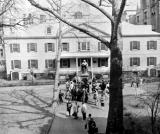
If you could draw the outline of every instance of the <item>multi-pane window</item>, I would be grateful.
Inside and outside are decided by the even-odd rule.
[[[147,57],[147,66],[153,65],[156,66],[157,62],[157,58],[155,57]]]
[[[64,42],[63,44],[62,42],[62,51],[69,51],[69,43]]]
[[[29,69],[34,68],[36,68],[37,70],[38,66],[38,60],[28,60],[28,67]]]
[[[20,44],[14,43],[15,44],[10,44],[10,52],[20,52]]]
[[[90,49],[90,42],[78,42],[78,51],[89,51]]]
[[[51,34],[52,32],[52,27],[50,26],[48,27],[47,28],[47,34]]]
[[[98,67],[99,67],[103,66],[108,67],[108,58],[98,58]]]
[[[46,22],[46,15],[40,15],[40,23]]]
[[[55,47],[54,43],[45,43],[45,52],[51,51],[54,52],[55,51]]]
[[[147,50],[148,50],[152,49],[157,50],[157,41],[147,41]]]
[[[76,19],[82,19],[83,15],[82,16],[82,12],[78,11],[79,12],[75,12],[74,17]]]
[[[60,67],[63,68],[69,68],[70,66],[70,59],[61,59],[60,62]]]
[[[45,68],[55,68],[55,60],[50,59],[46,59],[48,60],[45,60]]]
[[[16,69],[21,69],[21,60],[11,60],[11,68],[13,69],[18,68]]]
[[[130,50],[140,50],[140,41],[131,41],[130,44]]]
[[[138,57],[131,57],[130,60],[130,66],[140,66],[140,58]]]
[[[108,48],[104,43],[98,42],[98,49],[99,51],[104,50],[106,50],[107,52]]]
[[[31,52],[37,52],[37,43],[28,43],[27,46],[27,51],[29,52],[33,51]]]

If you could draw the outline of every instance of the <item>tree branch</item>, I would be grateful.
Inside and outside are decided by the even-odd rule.
[[[37,3],[33,0],[28,0],[31,4],[31,5],[35,6],[35,7],[47,12],[51,13],[53,15],[58,19],[64,23],[82,32],[100,41],[105,44],[106,44],[106,45],[109,49],[109,42],[105,39],[102,37],[95,34],[91,32],[86,29],[85,29],[73,24],[70,22],[66,20],[53,11],[50,10],[50,9],[43,7],[39,4]]]
[[[126,0],[122,0],[120,7],[120,9],[115,23],[115,27],[116,31],[117,31],[119,23],[120,23],[122,14],[126,3]]]
[[[103,9],[99,7],[95,4],[87,0],[80,0],[90,5],[98,10],[106,16],[111,22],[112,23],[114,23],[114,21],[111,15],[108,13]]]

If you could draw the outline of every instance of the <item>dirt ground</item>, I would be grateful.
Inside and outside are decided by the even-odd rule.
[[[53,116],[53,109],[50,107],[48,107],[49,104],[53,95],[53,85],[44,85],[42,86],[31,86],[9,87],[1,87],[0,90],[0,130],[1,128],[0,134],[40,134],[43,126],[47,124],[47,123]],[[148,90],[153,91],[157,88],[157,83],[153,83],[155,84],[147,84],[137,89],[133,87],[132,87],[128,84],[125,85],[123,90],[124,98],[124,102],[125,112],[130,112],[136,114],[140,114],[147,115],[147,114],[146,110],[142,107],[137,107],[135,106],[139,103],[136,97],[136,92],[137,90],[139,95],[142,94]],[[63,84],[60,88],[65,89],[64,85]]]

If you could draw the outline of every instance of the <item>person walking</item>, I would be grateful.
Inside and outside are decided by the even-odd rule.
[[[96,124],[94,120],[91,115],[90,113],[88,116],[88,118],[85,125],[85,129],[89,128],[88,129],[88,134],[94,134],[98,133],[98,127],[97,129]]]
[[[81,111],[83,119],[84,120],[86,120],[86,116],[87,108],[86,104],[83,102],[82,103]]]
[[[59,104],[63,103],[63,95],[64,95],[61,91],[60,89],[59,94]]]
[[[71,113],[72,104],[70,100],[68,100],[67,105],[67,111],[69,114],[70,117]]]
[[[78,112],[79,106],[76,101],[75,104],[73,106],[73,112],[72,117],[73,115],[74,119],[78,119]]]

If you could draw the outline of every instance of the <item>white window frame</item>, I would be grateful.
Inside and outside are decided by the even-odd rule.
[[[21,61],[22,60],[11,60],[11,68],[14,69],[21,69]],[[18,63],[19,61],[20,64],[17,64],[18,65],[20,66],[18,68],[16,65],[16,62]]]
[[[32,69],[33,68],[38,69],[38,60],[36,59],[30,59],[29,61],[28,59],[28,64],[31,64],[27,66],[29,67],[27,68]],[[33,65],[33,61],[34,62],[36,63],[34,67]],[[36,66],[36,64],[37,64],[37,65]]]
[[[147,50],[157,50],[157,41],[156,41],[150,40],[152,41],[147,41]]]
[[[90,51],[90,42],[88,41],[84,42],[86,41],[82,42],[78,42],[78,48],[79,46],[78,50],[81,51]],[[83,49],[83,44],[85,47],[85,49]]]
[[[67,51],[65,52],[69,51],[69,43],[67,42],[63,42],[62,45],[62,51]],[[66,45],[65,47],[63,46]]]
[[[30,52],[37,52],[37,43],[28,43],[27,46],[27,51]],[[31,49],[33,46],[34,50],[31,50]]]
[[[55,43],[51,43],[49,42],[50,43],[45,43],[45,52],[55,52]],[[49,50],[49,45],[51,45],[52,44],[52,50]]]
[[[11,50],[11,52],[18,52],[19,54],[20,50],[20,44],[16,43],[12,43],[14,44],[10,44]]]

